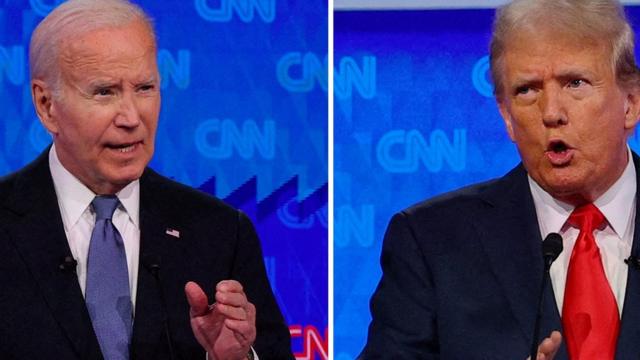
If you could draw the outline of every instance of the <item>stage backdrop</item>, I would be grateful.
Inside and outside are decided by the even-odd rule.
[[[381,276],[379,261],[382,239],[388,222],[394,213],[424,199],[472,183],[503,175],[519,162],[517,151],[508,138],[492,95],[492,85],[489,80],[488,49],[493,13],[493,9],[460,9],[456,10],[388,11],[339,11],[335,13],[335,186],[334,295],[335,317],[335,360],[355,359],[363,347],[370,318],[369,300]],[[628,8],[633,22],[640,25],[640,8]],[[392,7],[396,1],[369,2]],[[639,149],[637,136],[631,139],[632,148]],[[365,3],[356,1],[343,1],[352,5]],[[447,1],[431,1],[443,5]],[[405,0],[411,5],[419,2]]]
[[[157,136],[156,153],[151,166],[162,174],[215,195],[246,212],[253,220],[261,237],[269,278],[293,337],[293,349],[299,359],[327,358],[327,93],[327,72],[325,62],[327,50],[327,2],[322,0],[298,1],[276,0],[212,0],[168,1],[136,0],[154,18],[159,42],[158,62],[162,80],[162,108]],[[35,158],[52,141],[35,116],[31,101],[28,70],[28,45],[32,29],[60,0],[0,0],[0,176],[16,170]]]

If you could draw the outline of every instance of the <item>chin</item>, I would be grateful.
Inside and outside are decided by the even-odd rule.
[[[578,202],[595,200],[589,198],[589,192],[585,190],[587,185],[584,179],[572,178],[561,178],[559,179],[546,179],[548,180],[543,188],[556,199],[573,204]]]
[[[121,174],[120,179],[121,183],[126,185],[127,184],[131,182],[139,179],[142,175],[144,171],[144,167],[134,171],[130,171]]]
[[[142,175],[144,171],[145,167],[143,166],[126,166],[128,167],[112,169],[105,174],[105,177],[109,183],[118,185],[123,187],[135,180],[139,179]]]

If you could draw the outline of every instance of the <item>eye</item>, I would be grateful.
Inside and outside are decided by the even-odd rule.
[[[536,99],[540,90],[540,86],[534,82],[524,82],[522,83],[513,85],[513,99],[522,105],[532,104]]]
[[[147,92],[151,91],[155,89],[155,85],[153,84],[147,84],[139,87],[138,90],[143,92]]]
[[[99,96],[109,96],[113,95],[113,90],[110,88],[106,87],[104,88],[99,88],[94,91],[94,95]]]
[[[582,79],[574,79],[570,81],[569,80],[568,87],[573,88],[578,88],[586,84],[586,81]]]
[[[533,89],[529,86],[525,85],[523,86],[518,86],[515,90],[516,95],[525,95],[529,94],[532,90]]]

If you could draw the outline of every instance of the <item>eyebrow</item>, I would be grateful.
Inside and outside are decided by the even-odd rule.
[[[563,81],[580,78],[587,78],[591,79],[595,77],[595,73],[587,69],[568,69],[559,71],[553,74],[553,78],[559,79]],[[517,74],[512,84],[511,88],[516,89],[522,86],[541,83],[544,80],[539,76],[534,74],[526,73]]]
[[[540,76],[534,75],[521,75],[523,76],[518,76],[509,87],[510,89],[515,90],[523,86],[539,84],[542,83],[542,79]]]
[[[107,88],[120,87],[122,81],[118,80],[113,81],[104,79],[99,79],[88,82],[89,88]],[[135,80],[131,83],[137,86],[139,85],[143,85],[157,83],[158,77],[154,75],[147,77],[140,80]]]
[[[585,69],[570,69],[562,71],[561,71],[555,76],[561,79],[565,79],[587,78],[591,78],[595,77],[595,75],[592,71]]]
[[[156,81],[158,77],[156,74],[152,74],[152,75],[142,77],[142,75],[140,78],[145,80],[142,81],[147,82]]]
[[[109,80],[105,79],[95,79],[89,81],[88,86],[92,88],[98,88],[111,87],[118,86],[120,82],[118,81]]]
[[[132,82],[133,84],[138,85],[144,85],[148,84],[157,83],[158,82],[158,78],[155,74],[151,76],[145,78],[141,78],[141,80],[136,80]]]

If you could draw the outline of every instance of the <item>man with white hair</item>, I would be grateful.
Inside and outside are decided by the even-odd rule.
[[[640,73],[635,63],[633,32],[617,0],[515,0],[497,10],[491,43],[491,68],[498,106],[510,137],[520,153],[522,163],[504,177],[422,202],[394,216],[385,235],[381,259],[383,276],[371,301],[372,321],[362,359],[525,359],[540,341],[533,336],[543,271],[542,239],[556,232],[564,248],[549,270],[551,285],[543,293],[541,329],[548,337],[538,347],[537,359],[636,359],[640,358],[640,219],[637,211],[640,158],[629,150],[626,139],[634,132],[640,113]]]
[[[160,176],[146,166],[154,153],[154,140],[160,108],[160,80],[156,62],[157,47],[151,21],[140,8],[126,0],[69,0],[52,11],[35,29],[30,44],[31,91],[37,115],[53,138],[53,145],[29,166],[0,180],[0,251],[5,259],[0,266],[0,354],[3,359],[206,359],[288,359],[292,358],[289,334],[268,282],[258,239],[248,217],[214,198]]]

